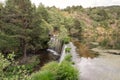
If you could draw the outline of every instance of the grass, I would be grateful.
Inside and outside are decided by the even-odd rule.
[[[45,70],[46,71],[41,71],[33,74],[31,80],[55,80],[55,78],[53,74],[49,71]]]

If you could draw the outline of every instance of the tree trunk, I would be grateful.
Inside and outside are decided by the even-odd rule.
[[[23,62],[22,63],[26,62],[27,54],[27,44],[24,39],[20,39],[20,45],[21,51],[23,55],[23,61],[22,59]]]
[[[26,62],[27,55],[27,51],[26,47],[27,49],[27,44],[24,44],[23,51],[23,61]]]

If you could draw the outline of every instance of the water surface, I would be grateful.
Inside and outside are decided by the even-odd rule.
[[[120,80],[120,55],[116,55],[108,53],[106,51],[102,50],[101,50],[97,48],[91,49],[94,51],[99,52],[100,56],[92,59],[90,58],[82,58],[84,57],[80,58],[79,56],[76,52],[76,47],[72,44],[74,43],[70,43],[69,47],[70,45],[72,49],[71,51],[73,58],[74,63],[75,61],[75,67],[77,67],[78,71],[79,69],[80,74],[79,76],[80,80]]]

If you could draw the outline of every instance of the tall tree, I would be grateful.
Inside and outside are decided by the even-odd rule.
[[[4,35],[3,35],[6,39],[7,40],[5,44],[14,44],[15,47],[14,46],[13,51],[15,51],[16,50],[15,48],[16,46],[18,48],[16,49],[23,53],[23,60],[26,60],[27,52],[33,50],[38,50],[47,46],[47,41],[49,40],[48,33],[48,29],[49,25],[47,21],[48,17],[48,15],[47,11],[43,6],[39,6],[38,9],[33,5],[31,4],[30,0],[7,0],[6,3],[6,4],[2,13],[1,20],[3,23],[2,27],[0,28],[2,33],[4,33]],[[11,38],[10,39],[10,40],[7,39]],[[45,13],[46,15],[43,14]],[[7,48],[6,46],[5,48]],[[8,49],[10,49],[9,47]],[[14,42],[11,42],[12,41]]]

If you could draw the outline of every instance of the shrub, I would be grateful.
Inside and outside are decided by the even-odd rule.
[[[5,58],[4,57],[0,52],[0,79],[1,80],[1,78],[4,78],[5,74],[4,73],[4,69],[11,63]]]
[[[27,74],[28,74],[23,65],[19,66],[17,62],[16,63],[14,59],[15,55],[13,54],[9,54],[6,59],[0,52],[0,80],[28,80],[26,79],[30,80],[27,78],[29,78]]]
[[[40,62],[39,57],[35,55],[33,56],[28,58],[28,59],[25,65],[25,69],[29,71],[31,73],[33,71],[34,67],[36,67]]]
[[[56,72],[58,67],[58,63],[54,61],[52,62],[51,62],[47,64],[41,68],[42,71],[46,70],[52,72],[55,76],[56,74]]]
[[[58,63],[54,61],[46,64],[44,64],[46,65],[42,67],[40,72],[38,72],[32,75],[31,80],[56,80],[57,72],[58,67]]]
[[[109,41],[106,39],[104,39],[104,40],[100,42],[100,46],[105,47],[107,46]]]
[[[78,80],[78,71],[71,65],[72,64],[67,61],[63,61],[59,66],[57,70],[57,80]]]
[[[43,71],[41,71],[33,74],[31,78],[31,80],[56,80],[55,77],[52,73],[52,72],[45,70]]]
[[[67,54],[64,59],[66,61],[70,62],[72,57],[72,55],[71,54]]]
[[[65,51],[66,53],[70,53],[71,49],[72,48],[66,48]]]
[[[51,62],[47,64],[40,69],[42,70],[36,73],[32,74],[31,79],[32,80],[78,80],[78,71],[73,67],[71,63],[67,61],[64,61],[60,64],[59,64],[56,62]],[[68,61],[70,59],[69,57]]]
[[[70,37],[67,37],[63,39],[63,43],[66,44],[68,44],[70,41]]]

